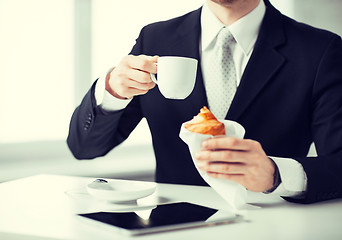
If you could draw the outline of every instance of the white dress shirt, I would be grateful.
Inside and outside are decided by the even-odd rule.
[[[236,74],[237,84],[238,86],[246,66],[253,51],[254,45],[257,39],[260,27],[265,13],[266,7],[263,1],[260,1],[259,5],[252,11],[229,26],[227,26],[237,42],[233,52],[233,57],[236,69]],[[282,182],[272,194],[276,194],[282,196],[300,197],[301,194],[306,191],[306,175],[301,164],[294,160],[289,158],[269,157],[274,160],[274,161],[278,168]],[[202,69],[204,84],[210,80],[206,77],[208,72],[207,65],[208,57],[212,53],[216,37],[221,28],[224,26],[209,8],[205,2],[202,9],[201,20],[201,27],[202,27],[200,43],[201,65]],[[120,110],[126,107],[130,101],[130,99],[126,100],[117,99],[105,90],[105,75],[97,81],[95,92],[96,103],[105,110],[110,111]]]

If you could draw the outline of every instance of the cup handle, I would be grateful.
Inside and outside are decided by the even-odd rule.
[[[150,73],[151,79],[154,83],[158,84],[158,81],[156,77],[156,74]],[[156,66],[158,66],[158,63],[155,63]]]
[[[155,74],[151,73],[150,72],[151,79],[154,83],[158,84],[157,78],[156,78]]]

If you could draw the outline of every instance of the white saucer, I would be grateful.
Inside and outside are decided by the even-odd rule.
[[[156,183],[150,182],[127,181],[117,180],[108,180],[108,183],[101,183],[93,182],[87,185],[87,190],[89,194],[98,199],[116,202],[124,202],[136,200],[151,195],[155,191],[156,187]]]

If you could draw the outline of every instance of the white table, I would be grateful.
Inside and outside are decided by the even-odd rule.
[[[79,213],[90,212],[98,210],[104,210],[109,207],[108,203],[96,200],[85,194],[85,185],[94,179],[88,178],[52,175],[38,175],[0,184],[0,239],[94,239],[99,240],[130,239],[98,227],[81,220],[75,215]],[[158,240],[169,239],[265,239],[280,240],[284,239],[319,240],[325,239],[329,240],[342,239],[342,200],[336,200],[308,205],[293,204],[271,196],[256,195],[249,198],[260,208],[241,212],[244,217],[244,221],[232,224],[162,233],[130,238]],[[225,202],[210,187],[205,187],[165,184],[158,184],[156,193],[138,202],[144,204],[160,202],[187,201],[215,208],[227,208]]]

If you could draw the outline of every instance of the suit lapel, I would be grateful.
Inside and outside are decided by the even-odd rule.
[[[251,57],[247,65],[236,93],[231,106],[227,114],[226,118],[232,119],[237,121],[247,109],[248,107],[253,101],[262,91],[275,74],[280,68],[285,61],[284,57],[278,53],[276,48],[285,42],[285,38],[282,24],[281,15],[273,6],[268,3],[264,19]]]
[[[202,76],[200,55],[199,50],[199,46],[201,30],[200,17],[202,8],[201,8],[189,14],[189,16],[176,31],[175,39],[170,39],[172,43],[170,46],[170,55],[189,57],[194,58],[198,60],[198,64],[196,82],[193,91],[190,95],[185,101],[191,103],[194,113],[196,113],[204,106],[208,105]]]
[[[235,96],[226,117],[227,119],[238,120],[257,96],[264,88],[274,75],[281,67],[285,60],[283,56],[277,52],[277,47],[285,42],[284,32],[280,13],[269,2],[265,1],[267,7],[265,15],[254,50],[245,70]],[[203,80],[201,68],[201,63],[199,51],[199,45],[201,30],[200,18],[201,12],[201,8],[189,14],[190,15],[176,31],[175,37],[169,40],[170,55],[189,57],[198,59],[198,64],[197,77],[194,89],[190,96],[185,100],[191,103],[194,113],[196,113],[204,106],[208,106]]]

